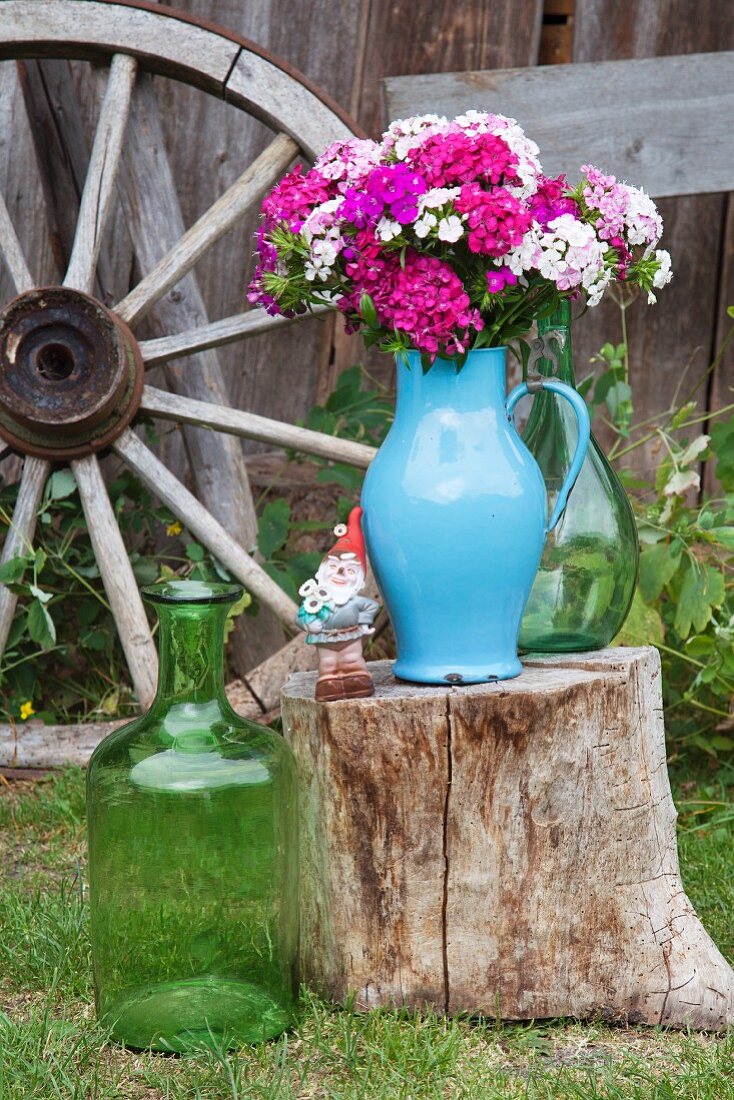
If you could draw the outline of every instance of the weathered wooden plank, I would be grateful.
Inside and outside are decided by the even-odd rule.
[[[475,0],[471,3],[438,5],[429,0],[415,0],[397,5],[391,0],[373,0],[364,34],[364,55],[359,80],[358,119],[371,135],[378,136],[397,113],[385,99],[383,81],[398,75],[436,73],[458,70],[492,69],[537,64],[544,0]],[[372,374],[386,385],[393,385],[394,371],[390,358],[374,350],[365,353],[360,337],[345,333],[338,319],[335,328],[335,349],[329,365],[329,374],[321,396],[334,384],[341,370],[356,362],[365,363]]]
[[[235,182],[182,236],[146,275],[136,287],[115,307],[115,311],[131,326],[139,321],[166,292],[186,275],[206,251],[221,238],[282,174],[298,150],[295,141],[281,133],[240,176]]]
[[[373,3],[367,37],[362,99],[359,116],[372,132],[379,133],[389,119],[432,110],[421,95],[416,110],[396,106],[391,92],[396,74],[433,74],[460,70],[493,69],[536,64],[543,8],[542,0],[480,0],[476,3],[437,5],[428,0],[420,0],[400,5],[398,13],[394,4],[386,0]],[[386,78],[387,102],[380,102],[380,81]],[[399,33],[396,33],[396,14],[399,21]],[[409,76],[409,82],[421,78]],[[467,106],[479,106],[473,102]]]
[[[127,55],[117,53],[111,63],[108,82],[95,135],[80,207],[72,252],[63,285],[88,293],[93,289],[97,263],[114,192],[137,67],[135,59]]]
[[[215,429],[268,444],[286,448],[365,468],[369,465],[376,452],[373,447],[306,429],[249,413],[187,398],[145,385],[141,406],[141,410],[153,416]]]
[[[573,1016],[723,1031],[734,1018],[734,974],[701,925],[681,885],[675,837],[676,814],[667,777],[658,653],[649,647],[529,660],[517,679],[466,688],[425,687],[395,681],[388,661],[371,665],[377,695],[336,705],[314,703],[315,673],[296,674],[284,685],[282,709],[285,735],[296,753],[301,783],[301,962],[304,979],[340,1002],[354,989],[360,1009],[394,1005],[520,1019]]]
[[[140,274],[152,270],[164,254],[183,236],[185,227],[166,146],[154,85],[145,73],[139,78],[133,99],[130,124],[120,180],[121,200],[134,244]],[[234,438],[186,427],[182,433],[198,494],[218,521],[247,549],[254,547],[257,537],[257,520],[240,441]],[[166,368],[166,382],[172,390],[197,400],[207,400],[227,406],[231,403],[217,352],[209,349],[191,357],[185,365]],[[176,288],[160,299],[147,319],[154,332],[162,335],[208,324],[207,310],[195,275],[190,273]],[[235,639],[237,668],[242,673],[282,646],[283,634],[278,622],[265,611],[258,617],[257,629]]]
[[[3,0],[0,40],[0,57],[73,57],[108,62],[112,53],[126,53],[137,57],[145,69],[186,79],[212,93],[221,94],[227,76],[240,49],[239,44],[211,29],[181,21],[164,8],[157,12],[128,5],[78,0]]]
[[[294,4],[286,0],[260,0],[255,4],[244,4],[239,0],[208,0],[207,15],[277,54],[306,74],[344,107],[349,107],[359,68],[358,37],[367,0],[309,0],[309,4]],[[167,81],[158,88],[169,150],[185,220],[190,224],[236,177],[242,165],[252,162],[273,134],[265,126],[236,107]],[[306,321],[256,336],[244,347],[232,346],[220,349],[219,358],[230,388],[231,404],[263,415],[293,422],[306,416],[312,405],[332,387],[327,383],[320,390],[320,379],[330,373],[332,318],[325,322]],[[196,273],[211,318],[218,318],[237,313],[246,305],[245,292],[253,268],[257,211],[250,212],[197,264]],[[176,0],[177,6],[198,15],[202,9],[200,0]],[[190,156],[191,134],[196,134],[196,158]],[[329,134],[329,140],[337,138],[337,131]],[[245,444],[245,451],[257,446]]]
[[[628,179],[656,197],[717,192],[734,189],[734,154],[729,143],[712,141],[712,134],[724,132],[734,111],[734,52],[601,62],[498,71],[485,71],[391,78],[385,82],[390,114],[400,116],[433,111],[453,117],[469,108],[493,111],[515,117],[540,147],[543,167],[550,176],[564,172],[571,181],[578,179],[580,164],[594,163],[623,179]]]
[[[632,385],[637,418],[656,417],[676,399],[686,395],[701,380],[710,361],[713,339],[712,320],[716,313],[717,268],[723,222],[723,199],[715,194],[662,200],[659,205],[666,225],[662,244],[672,253],[675,275],[673,282],[660,293],[657,305],[648,309],[642,296],[628,311]],[[652,3],[639,4],[634,0],[587,0],[576,6],[574,56],[576,62],[606,61],[621,58],[734,51],[734,21],[728,8],[712,0],[672,0],[664,6]],[[580,372],[586,372],[589,357],[608,340],[621,341],[618,311],[611,301],[605,301],[577,324],[574,339]],[[646,477],[653,476],[660,458],[652,444],[625,456],[624,462]],[[696,395],[700,409],[706,408],[706,385],[701,386]],[[716,144],[716,129],[708,130],[710,144]],[[705,131],[710,117],[706,114],[700,128]]]
[[[292,626],[298,609],[295,604],[214,518],[207,510],[174,476],[138,438],[129,428],[113,443],[113,449],[159,499],[169,507],[190,532],[214,554],[218,560],[287,625]]]
[[[97,456],[92,455],[72,461],[71,466],[77,483],[91,542],[139,702],[144,709],[150,705],[155,694],[157,678],[157,655],[139,591],[102,475]]]
[[[295,83],[292,76],[268,59],[248,51],[243,51],[238,58],[226,83],[225,96],[228,101],[246,109],[277,130],[284,130],[312,160],[334,140],[348,140],[354,132],[337,110],[325,105],[321,98],[303,84]]]
[[[263,309],[257,308],[174,335],[140,342],[139,347],[146,366],[150,367],[197,352],[223,346],[251,336],[267,333],[302,320],[301,316],[289,317],[269,314]],[[315,315],[328,312],[325,307],[316,307],[311,311]]]
[[[725,198],[720,247],[719,284],[718,288],[714,334],[711,350],[712,360],[729,336],[728,343],[709,382],[708,395],[708,408],[713,411],[726,409],[734,403],[734,338],[731,333],[734,321],[727,312],[730,306],[734,305],[734,197],[730,194]],[[711,493],[720,491],[715,475],[716,461],[705,462],[703,484]],[[718,421],[715,417],[709,424],[709,428]],[[732,416],[731,411],[724,416]]]
[[[124,723],[120,722],[87,722],[76,725],[46,725],[36,721],[24,723],[19,722],[14,725],[0,725],[0,765],[9,768],[53,768],[69,766],[85,766],[95,748],[103,739]]]
[[[49,228],[48,211],[39,175],[38,166],[17,66],[14,62],[0,62],[0,192],[4,196],[7,208],[33,281],[38,285],[57,281],[58,273]],[[4,265],[0,263],[0,304],[17,294],[13,280]]]
[[[34,282],[24,255],[14,226],[2,194],[0,194],[0,256],[6,267],[12,281],[16,293],[20,294],[33,288]]]
[[[6,534],[0,556],[0,564],[4,564],[17,556],[26,555],[31,547],[35,531],[39,506],[50,470],[50,463],[44,459],[28,456],[24,462],[20,485],[10,527]],[[17,605],[17,597],[6,585],[0,584],[0,661],[1,661]]]

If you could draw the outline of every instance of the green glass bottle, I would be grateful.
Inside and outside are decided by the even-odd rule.
[[[133,1048],[181,1052],[212,1042],[223,1045],[266,1040],[285,1030],[294,1015],[298,916],[297,893],[297,790],[295,761],[287,743],[272,730],[237,716],[224,695],[223,646],[227,611],[242,593],[236,585],[178,581],[147,587],[142,595],[156,607],[159,619],[160,670],[156,697],[148,713],[112,733],[96,749],[89,764],[87,786],[92,950],[97,1011],[114,1038]]]
[[[560,522],[547,538],[540,566],[524,615],[519,636],[519,647],[526,652],[569,652],[594,650],[607,646],[622,628],[635,591],[639,559],[639,543],[634,515],[622,484],[592,434],[585,462]],[[541,391],[536,397],[522,438],[543,471],[551,509],[576,447],[577,428],[571,407],[553,394]],[[570,302],[563,300],[555,313],[538,322],[538,335],[550,340],[558,360],[557,366],[549,359],[542,359],[538,365],[541,375],[555,374],[563,382],[575,386],[571,338]]]

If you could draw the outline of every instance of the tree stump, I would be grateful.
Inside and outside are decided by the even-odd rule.
[[[353,991],[358,1007],[401,1006],[520,1019],[568,1016],[719,1030],[734,1021],[734,972],[704,930],[684,891],[680,877],[675,831],[676,816],[667,775],[658,652],[649,647],[609,649],[591,654],[528,658],[518,679],[473,687],[423,687],[394,680],[390,662],[374,663],[375,697],[321,705],[314,702],[315,673],[296,673],[286,683],[283,695],[284,730],[299,763],[302,813],[302,979],[340,1003]]]

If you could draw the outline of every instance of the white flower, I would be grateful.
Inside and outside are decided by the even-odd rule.
[[[303,607],[306,612],[310,614],[317,614],[323,606],[323,601],[316,595],[310,595],[303,601]]]
[[[304,265],[304,275],[307,281],[313,282],[318,279],[323,282],[327,281],[332,272],[331,268],[321,265],[317,265],[310,262],[306,261]]]
[[[419,208],[422,211],[426,209],[435,209],[446,205],[449,201],[453,201],[459,195],[461,190],[458,186],[454,188],[434,188],[430,189],[420,196],[418,200]]]
[[[298,590],[299,595],[305,598],[315,592],[317,588],[317,582],[312,578],[304,582]]]
[[[440,240],[452,243],[456,241],[463,235],[464,229],[461,219],[456,215],[449,215],[451,216],[442,218],[438,225],[438,236]]]
[[[382,217],[376,227],[376,233],[380,240],[387,242],[393,239],[399,235],[402,229],[401,223],[386,217]]]
[[[414,224],[413,228],[416,236],[420,238],[425,238],[433,227],[437,224],[437,217],[429,212],[425,212]]]
[[[668,284],[672,278],[671,258],[669,253],[665,250],[656,250],[655,254],[655,258],[660,265],[653,278],[653,286],[657,288],[661,288]]]
[[[334,536],[338,538],[342,537],[347,534],[348,527],[343,523],[339,523],[334,527],[333,532]]]

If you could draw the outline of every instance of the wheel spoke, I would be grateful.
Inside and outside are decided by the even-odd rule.
[[[138,588],[104,482],[97,457],[93,455],[72,461],[71,465],[79,490],[92,546],[114,617],[135,689],[141,706],[147,709],[155,694],[157,674],[157,656]]]
[[[221,346],[303,320],[303,314],[290,317],[269,315],[264,309],[256,308],[173,335],[140,342],[139,347],[147,368],[191,354]],[[320,315],[328,312],[327,306],[312,309],[313,315]]]
[[[0,254],[6,265],[17,293],[21,294],[33,288],[34,282],[29,270],[18,238],[7,208],[4,197],[0,194]]]
[[[137,68],[137,61],[127,54],[117,54],[112,58],[107,86],[100,113],[82,197],[72,253],[63,285],[88,293],[92,290],[100,248],[108,217],[118,172],[123,141]]]
[[[189,271],[203,254],[224,234],[282,173],[298,151],[298,147],[290,137],[280,134],[239,178],[197,221],[180,239],[176,244],[142,280],[114,309],[129,324],[134,324],[174,285]]]
[[[293,628],[297,609],[295,604],[198,501],[139,439],[131,430],[127,429],[112,446],[114,450],[148,487],[178,518],[195,537],[235,576],[259,599],[274,611],[283,623]]]
[[[246,412],[207,402],[195,400],[145,385],[140,410],[157,417],[211,428],[239,436],[364,468],[372,461],[376,452],[372,447]]]
[[[27,456],[24,463],[18,495],[10,527],[6,535],[0,559],[0,564],[4,564],[17,556],[24,556],[31,546],[35,531],[38,510],[44,487],[50,471],[50,463],[43,459]],[[0,585],[0,657],[2,657],[14,616],[17,600],[17,596],[4,585]]]

